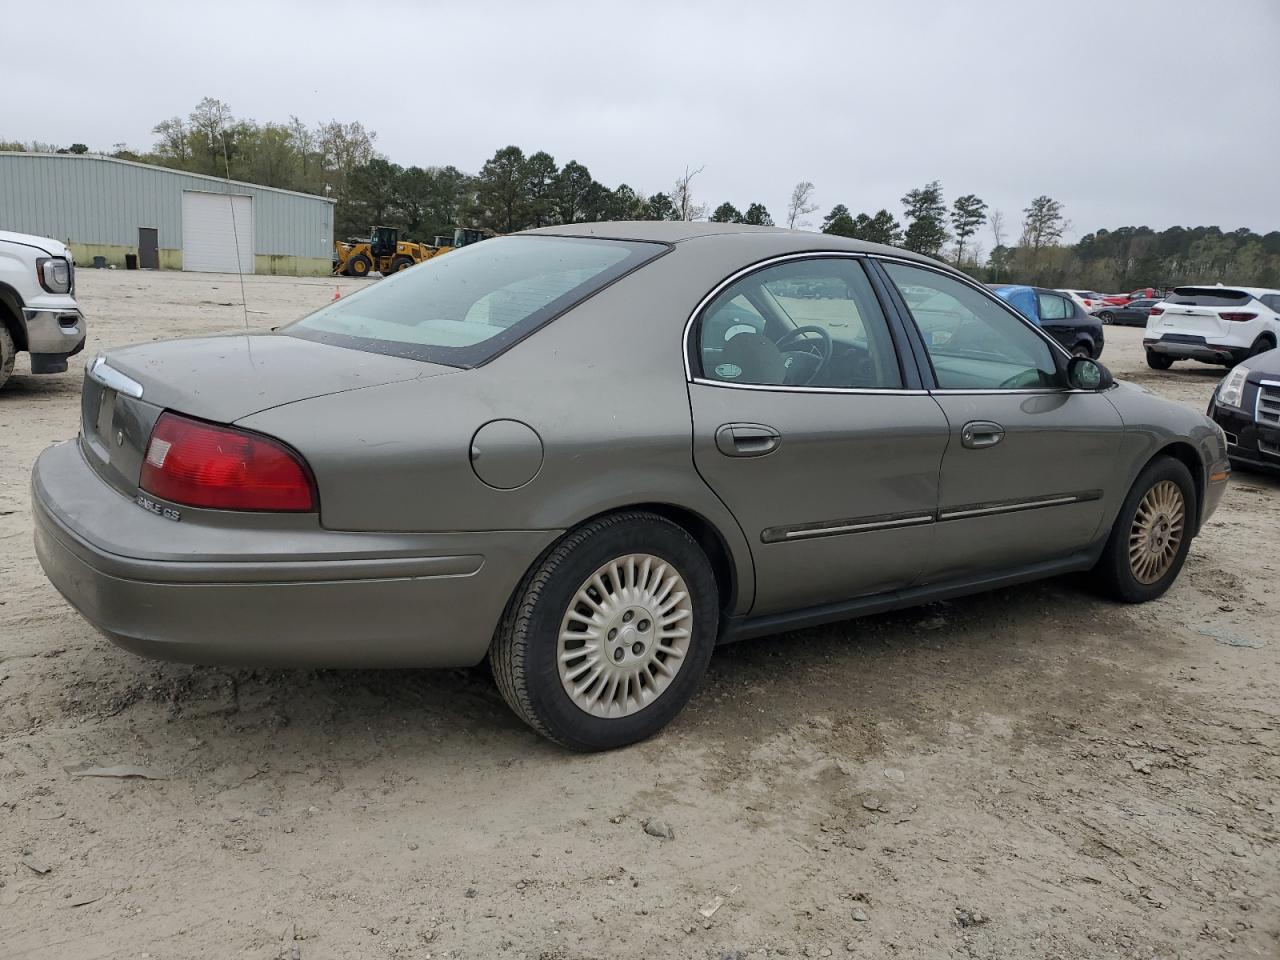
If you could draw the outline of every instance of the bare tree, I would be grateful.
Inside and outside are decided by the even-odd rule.
[[[988,222],[993,238],[993,246],[990,263],[992,271],[991,276],[992,281],[998,280],[1001,267],[1008,261],[1007,249],[1004,245],[1005,233],[1005,226],[1003,213],[999,210],[992,210],[988,218]]]
[[[706,205],[694,203],[690,184],[693,178],[703,171],[704,166],[700,166],[692,171],[686,166],[683,176],[677,178],[671,196],[677,220],[690,221],[703,218],[706,213]]]
[[[799,181],[793,189],[789,203],[787,216],[788,228],[793,229],[799,224],[802,228],[808,225],[807,221],[801,219],[819,208],[811,199],[815,188],[813,183],[809,181]]]
[[[988,218],[989,225],[993,238],[994,247],[1004,247],[1005,227],[1003,213],[999,210],[992,210]]]

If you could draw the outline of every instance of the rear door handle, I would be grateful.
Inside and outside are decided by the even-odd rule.
[[[716,431],[715,438],[717,449],[726,456],[739,457],[754,457],[763,456],[772,452],[780,445],[781,437],[777,430],[766,425],[751,423],[733,423],[723,425]]]
[[[1005,430],[1000,424],[990,421],[970,421],[963,426],[961,436],[963,446],[972,449],[982,449],[996,445],[1002,440],[1005,434]]]

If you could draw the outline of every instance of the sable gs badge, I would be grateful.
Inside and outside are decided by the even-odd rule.
[[[174,521],[181,521],[181,511],[158,503],[142,495],[135,496],[135,503],[144,509],[166,519]]]

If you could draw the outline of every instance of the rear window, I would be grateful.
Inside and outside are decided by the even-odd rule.
[[[668,250],[665,244],[626,241],[542,236],[515,236],[492,239],[441,255],[419,266],[384,279],[352,296],[338,300],[281,331],[287,334],[332,345],[462,367],[479,365],[616,279]]]
[[[1207,288],[1181,287],[1175,289],[1172,295],[1166,298],[1166,302],[1173,304],[1212,307],[1237,306],[1247,304],[1252,298],[1251,294],[1241,291],[1215,287]]]

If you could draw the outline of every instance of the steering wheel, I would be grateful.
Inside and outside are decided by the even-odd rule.
[[[778,339],[774,344],[780,352],[788,352],[788,347],[794,343],[804,343],[799,351],[817,360],[816,364],[801,385],[805,385],[813,383],[831,360],[834,350],[833,342],[830,334],[824,327],[813,325],[796,327]],[[813,341],[808,339],[809,335],[816,335],[819,340]]]

